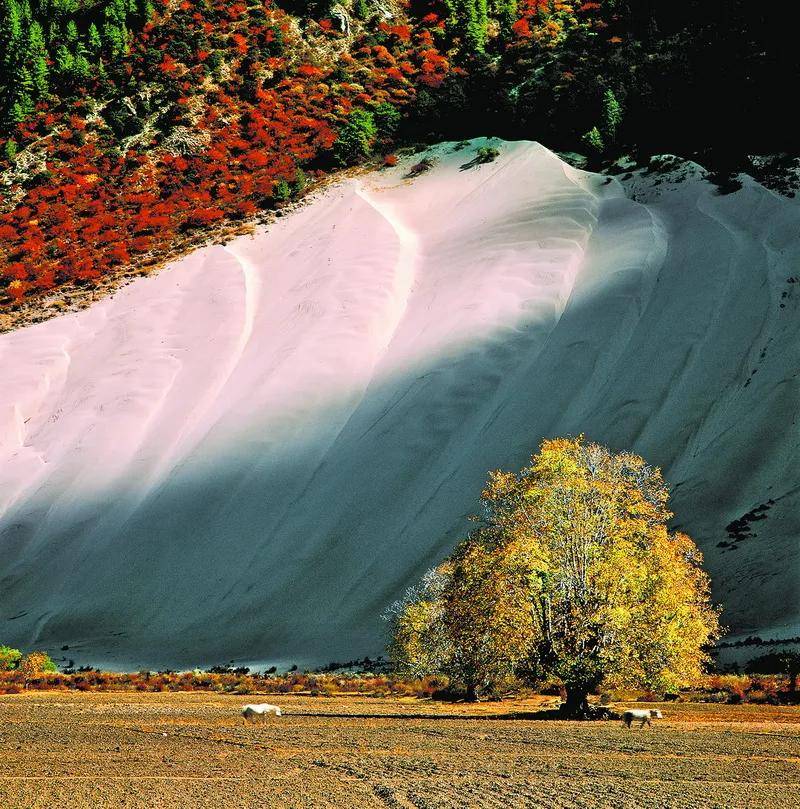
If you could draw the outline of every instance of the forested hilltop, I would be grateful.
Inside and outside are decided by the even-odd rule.
[[[610,0],[582,3],[557,0],[347,0],[343,3],[257,0],[230,3],[219,0],[0,0],[0,306],[8,308],[63,284],[91,284],[108,275],[157,263],[176,248],[204,238],[211,228],[237,226],[301,193],[308,182],[335,168],[390,154],[396,143],[483,134],[536,139],[553,148],[580,152],[598,166],[624,153],[642,157],[667,151],[699,159],[723,175],[746,169],[781,176],[797,155],[796,128],[787,124],[785,90],[800,73],[800,56],[777,9],[736,0]]]

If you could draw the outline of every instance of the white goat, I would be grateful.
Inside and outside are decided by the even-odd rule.
[[[241,713],[245,721],[253,723],[259,718],[265,722],[268,716],[273,715],[277,717],[283,716],[280,707],[273,705],[264,703],[262,704],[248,704],[243,707]]]
[[[628,709],[622,715],[622,722],[630,729],[633,722],[638,720],[640,730],[646,724],[651,728],[653,718],[661,719],[664,717],[659,709]]]

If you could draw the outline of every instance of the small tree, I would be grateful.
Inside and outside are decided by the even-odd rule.
[[[280,202],[288,201],[291,197],[292,193],[292,189],[287,181],[282,179],[275,183],[272,194],[274,199]]]
[[[19,664],[19,669],[22,673],[26,682],[31,679],[44,673],[57,672],[57,667],[48,654],[41,651],[34,651],[25,655],[21,660]]]
[[[370,154],[378,133],[373,113],[363,109],[355,109],[349,114],[348,119],[340,130],[333,148],[335,158],[340,165],[349,165],[354,163]]]
[[[393,603],[384,613],[383,618],[391,623],[390,656],[398,670],[411,677],[421,677],[440,668],[442,661],[450,658],[452,646],[447,636],[443,622],[444,612],[442,599],[451,577],[451,566],[446,564],[426,572],[419,584],[408,588],[403,598]]]
[[[611,89],[607,89],[604,94],[603,103],[603,132],[606,138],[607,142],[612,143],[616,141],[619,128],[622,122],[623,115],[622,108]]]
[[[96,25],[93,21],[89,27],[87,37],[87,45],[89,53],[96,57],[99,55],[102,49],[102,42],[100,34]]]
[[[47,63],[47,54],[42,27],[38,22],[33,21],[28,32],[28,52],[31,65],[31,75],[33,88],[37,98],[44,98],[47,94],[49,86],[48,80],[49,70]]]
[[[582,136],[582,141],[594,152],[599,154],[603,152],[606,147],[599,129],[595,126]]]
[[[0,645],[0,671],[9,671],[17,669],[22,656],[20,650],[4,645]]]
[[[401,122],[401,113],[396,107],[386,102],[382,102],[373,106],[371,110],[375,124],[378,138],[386,145],[391,142]]]
[[[534,682],[542,678],[558,677],[567,692],[565,711],[568,715],[586,714],[588,694],[603,683],[670,690],[700,674],[707,659],[705,646],[718,635],[718,612],[710,605],[708,578],[701,568],[702,557],[688,535],[667,532],[667,492],[659,470],[630,453],[616,454],[578,438],[545,441],[529,465],[518,474],[493,472],[482,495],[484,510],[480,525],[444,565],[448,574],[440,595],[408,599],[404,606],[392,648],[393,660],[399,648],[426,673],[445,673],[472,698],[512,675]]]

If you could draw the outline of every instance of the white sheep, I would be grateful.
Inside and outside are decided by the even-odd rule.
[[[260,717],[262,721],[266,721],[267,717],[271,715],[278,717],[283,716],[280,707],[273,705],[264,703],[262,704],[248,704],[243,707],[241,712],[246,722],[254,722]]]
[[[653,718],[661,719],[664,717],[659,709],[628,709],[622,715],[622,722],[630,729],[633,722],[638,720],[640,729],[646,724],[651,728]]]

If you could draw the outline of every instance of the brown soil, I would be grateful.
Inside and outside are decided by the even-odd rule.
[[[196,693],[80,693],[38,692],[0,697],[0,806],[17,807],[264,807],[651,807],[795,807],[800,805],[800,707],[661,704],[665,717],[650,730],[627,730],[617,721],[588,723],[534,720],[542,699],[471,705],[453,705],[406,699],[376,699],[360,696],[331,697],[271,696],[266,699],[285,708],[285,716],[255,726],[246,725],[239,715],[240,706],[263,698]]]

